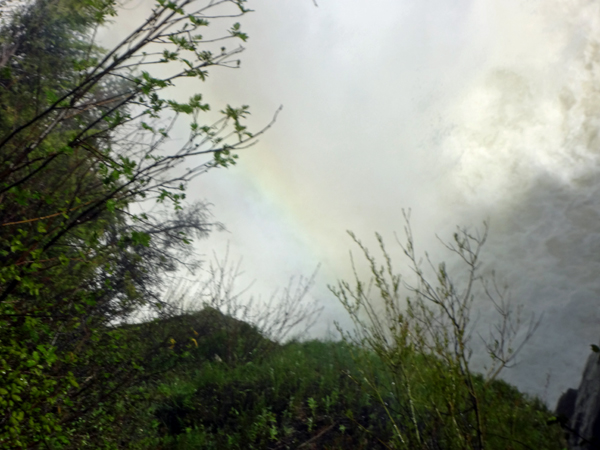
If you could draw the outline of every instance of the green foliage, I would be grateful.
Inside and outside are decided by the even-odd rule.
[[[277,349],[265,358],[232,366],[218,360],[209,362],[193,376],[177,379],[160,387],[163,398],[154,411],[160,422],[159,430],[166,435],[162,440],[164,448],[237,448],[241,449],[294,448],[315,442],[328,448],[383,448],[368,438],[370,430],[384,433],[385,422],[378,423],[367,412],[370,399],[341,369],[354,370],[354,364],[343,344],[313,342],[291,343]],[[340,426],[349,431],[341,433]],[[358,411],[354,415],[348,411]]]
[[[115,327],[143,308],[162,314],[163,277],[191,259],[191,239],[205,236],[211,228],[205,204],[185,205],[185,187],[192,178],[210,169],[236,163],[235,151],[252,143],[253,137],[242,123],[249,109],[226,106],[217,121],[200,120],[211,108],[195,93],[186,103],[165,97],[165,90],[182,78],[205,80],[211,66],[236,67],[231,58],[243,49],[217,50],[194,32],[209,25],[204,17],[210,13],[212,25],[246,13],[243,0],[218,2],[234,9],[213,11],[215,4],[198,0],[158,2],[149,17],[116,48],[104,51],[94,43],[95,31],[117,13],[115,0],[38,0],[24,4],[0,30],[0,286],[0,447],[5,448],[118,448],[136,440],[139,433],[126,417],[136,417],[147,400],[147,386],[184,357],[161,342],[144,343],[139,336]],[[190,136],[180,148],[167,147],[170,132],[179,116],[189,117]],[[223,39],[247,40],[239,25],[225,26]],[[193,167],[176,173],[172,170],[194,157]],[[152,66],[162,66],[168,76],[155,76]]]
[[[176,370],[176,375],[156,387],[157,394],[151,396],[156,399],[147,420],[156,420],[155,427],[142,427],[155,432],[153,444],[168,449],[206,448],[259,449],[277,448],[380,449],[397,448],[397,425],[405,432],[411,425],[407,422],[410,403],[406,396],[398,397],[393,383],[394,377],[385,361],[372,352],[341,342],[308,341],[303,343],[295,342],[275,347],[257,358],[237,359],[238,363],[227,362],[217,356],[205,359],[193,369]],[[530,448],[561,449],[561,429],[545,424],[550,414],[543,404],[520,393],[514,388],[501,381],[492,381],[486,390],[486,397],[482,400],[487,412],[495,411],[488,423],[490,431],[488,448]],[[420,413],[420,430],[428,448],[454,448],[453,444],[431,428],[426,419],[435,420],[424,408]],[[420,380],[421,386],[413,395],[414,401],[422,406],[431,389],[436,390],[436,380],[431,376]],[[429,371],[427,360],[415,356],[412,369],[421,374]],[[207,353],[194,347],[190,352]]]
[[[442,448],[455,449],[502,449],[517,446],[525,448],[560,448],[560,431],[549,427],[550,414],[537,400],[530,400],[496,378],[503,368],[510,366],[519,350],[534,332],[537,323],[531,321],[521,340],[517,340],[521,319],[507,298],[506,291],[498,288],[494,279],[486,280],[481,274],[480,254],[487,235],[460,229],[454,235],[454,241],[444,246],[463,264],[464,273],[452,275],[443,262],[435,266],[427,256],[425,268],[416,253],[408,217],[405,213],[407,242],[402,248],[416,281],[408,282],[393,270],[392,261],[381,237],[377,235],[384,263],[380,265],[363,244],[351,234],[366,259],[372,278],[367,282],[362,281],[356,270],[354,283],[340,281],[332,290],[349,313],[355,325],[353,332],[341,331],[345,340],[359,350],[356,357],[361,360],[363,351],[374,352],[380,363],[363,365],[361,376],[357,381],[384,407],[387,419],[393,426],[394,432],[389,444],[394,448],[419,449]],[[472,310],[476,295],[492,303],[500,318],[484,347],[490,357],[485,375],[476,374],[471,366]]]

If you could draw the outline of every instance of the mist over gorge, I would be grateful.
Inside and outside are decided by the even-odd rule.
[[[290,276],[310,273],[321,263],[313,294],[326,306],[321,321],[314,329],[317,336],[332,331],[332,320],[344,320],[344,314],[325,286],[350,274],[348,251],[352,246],[345,231],[349,229],[374,247],[373,233],[378,230],[393,246],[394,232],[402,233],[402,208],[411,209],[416,244],[439,260],[445,258],[434,235],[447,239],[457,225],[480,229],[484,220],[490,221],[490,233],[483,257],[488,271],[494,270],[509,286],[515,303],[523,304],[523,320],[533,313],[542,319],[539,329],[521,354],[519,366],[503,373],[508,380],[553,405],[562,391],[577,384],[591,344],[599,338],[599,246],[600,186],[599,166],[600,92],[600,8],[593,1],[473,1],[389,2],[371,6],[359,1],[287,4],[257,0],[243,23],[251,37],[240,71],[224,72],[207,82],[206,98],[250,103],[255,124],[266,124],[279,104],[285,105],[276,124],[249,153],[244,153],[237,168],[198,179],[189,195],[213,202],[215,217],[226,225],[230,233],[214,233],[206,242],[220,253],[229,244],[232,257],[242,257],[247,281],[256,280],[254,288],[267,298],[275,285],[285,285]],[[483,303],[477,323],[484,334],[492,319],[490,305]],[[132,8],[117,18],[128,26],[136,13]],[[391,248],[400,262],[401,251]]]
[[[454,111],[454,126],[442,146],[448,169],[446,182],[453,187],[441,203],[455,206],[459,218],[468,218],[471,223],[487,218],[492,222],[487,252],[491,265],[510,285],[514,300],[524,305],[524,311],[541,316],[541,324],[530,344],[525,347],[518,367],[505,373],[505,377],[527,391],[543,397],[552,405],[560,392],[578,383],[591,344],[598,340],[600,285],[599,227],[600,207],[600,68],[598,7],[590,2],[552,2],[542,5],[530,18],[541,22],[542,43],[521,54],[508,48],[498,61],[491,61]],[[537,37],[524,34],[520,36],[526,45]]]

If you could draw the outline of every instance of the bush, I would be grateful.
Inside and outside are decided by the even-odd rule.
[[[480,255],[487,236],[487,225],[483,234],[463,229],[457,229],[452,243],[444,245],[463,265],[465,272],[451,275],[444,263],[436,265],[426,256],[428,267],[424,268],[415,250],[408,214],[405,213],[407,242],[402,248],[415,279],[415,283],[408,283],[395,271],[381,235],[377,237],[384,262],[381,266],[354,234],[350,235],[361,250],[368,264],[372,278],[366,282],[362,281],[355,270],[355,282],[340,281],[332,290],[351,316],[356,329],[349,332],[340,330],[345,341],[360,350],[355,356],[364,363],[359,383],[384,407],[387,420],[393,425],[394,433],[390,443],[394,448],[413,449],[472,449],[521,447],[528,448],[561,448],[560,431],[546,425],[551,415],[539,401],[528,399],[513,388],[496,379],[502,370],[513,363],[518,352],[536,329],[537,324],[532,318],[522,338],[518,339],[521,322],[518,308],[513,308],[506,291],[498,288],[494,278],[486,279],[482,276]],[[471,367],[473,325],[471,319],[476,295],[482,295],[495,306],[499,319],[485,345],[489,359],[486,374],[476,374]],[[377,367],[362,357],[365,351],[373,352],[379,360]],[[432,278],[427,276],[426,268],[434,274]]]

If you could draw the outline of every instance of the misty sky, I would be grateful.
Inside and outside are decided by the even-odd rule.
[[[280,104],[284,107],[274,127],[251,149],[242,153],[238,167],[211,172],[195,181],[188,192],[191,197],[211,201],[215,217],[229,229],[198,244],[202,254],[223,254],[228,243],[232,259],[243,258],[246,281],[256,280],[254,290],[264,296],[293,276],[308,275],[321,263],[313,294],[326,307],[315,333],[324,334],[334,320],[345,321],[344,313],[325,286],[350,273],[348,252],[353,246],[345,231],[352,230],[371,245],[374,231],[384,234],[394,255],[401,253],[394,245],[394,232],[403,233],[402,208],[411,208],[417,245],[435,258],[445,258],[435,237],[448,238],[456,225],[479,226],[487,218],[492,224],[485,271],[495,270],[512,288],[513,298],[524,305],[524,313],[542,315],[542,325],[524,353],[522,364],[506,374],[507,379],[553,404],[561,391],[577,384],[590,344],[598,340],[599,307],[600,187],[599,171],[600,87],[600,5],[588,0],[475,0],[320,0],[318,8],[309,0],[251,0],[248,5],[256,11],[240,20],[249,37],[239,70],[212,70],[208,82],[178,87],[183,98],[198,90],[212,106],[249,104],[255,130],[268,123]],[[112,32],[101,37],[108,44],[143,16],[144,1],[131,1]],[[484,330],[492,308],[481,303],[479,325]]]

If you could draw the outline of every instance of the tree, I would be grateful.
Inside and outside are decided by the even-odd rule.
[[[357,358],[364,351],[373,352],[383,364],[384,370],[373,370],[366,364],[362,379],[356,379],[383,406],[394,429],[393,448],[420,449],[455,448],[462,449],[506,448],[515,444],[528,448],[538,448],[538,429],[545,433],[550,414],[544,416],[538,403],[532,402],[530,410],[505,410],[501,396],[511,394],[497,378],[503,369],[512,365],[519,351],[532,335],[538,323],[532,318],[525,330],[521,329],[520,309],[513,306],[506,288],[500,288],[493,277],[483,277],[481,270],[481,252],[487,237],[487,226],[482,234],[458,227],[451,243],[443,245],[462,263],[463,272],[451,272],[444,263],[436,264],[426,255],[423,261],[416,251],[408,216],[405,212],[407,244],[401,244],[415,281],[408,281],[394,270],[391,258],[380,234],[377,238],[384,262],[380,264],[354,234],[350,235],[365,257],[371,276],[370,281],[363,281],[356,270],[354,283],[343,281],[330,288],[351,316],[356,329],[349,332],[340,330],[344,339],[355,347]],[[475,298],[491,302],[498,315],[498,321],[490,327],[490,336],[484,340],[483,350],[490,357],[484,373],[479,375],[472,367],[474,325],[472,319]],[[520,420],[513,416],[526,413]]]
[[[6,448],[79,448],[121,445],[106,430],[131,409],[138,398],[126,389],[150,381],[158,366],[171,358],[166,344],[145,354],[135,354],[135,347],[116,326],[141,307],[161,309],[160,285],[165,273],[176,269],[190,252],[189,242],[212,229],[202,205],[185,209],[185,187],[190,180],[210,169],[235,164],[235,151],[249,147],[266,128],[253,135],[242,122],[249,113],[248,107],[224,107],[219,120],[205,125],[201,117],[211,109],[198,93],[182,104],[162,94],[182,78],[206,79],[209,67],[237,67],[242,47],[219,47],[229,40],[248,39],[236,22],[220,37],[205,40],[197,33],[216,21],[232,21],[248,12],[244,0],[158,0],[149,17],[115,48],[104,51],[94,43],[95,31],[117,13],[115,0],[36,0],[17,10],[0,30],[0,191],[0,369],[0,445]],[[166,146],[173,126],[182,115],[189,118],[189,138],[177,149]],[[167,75],[158,78],[151,73],[151,66],[163,66]],[[184,162],[192,167],[175,171]]]

